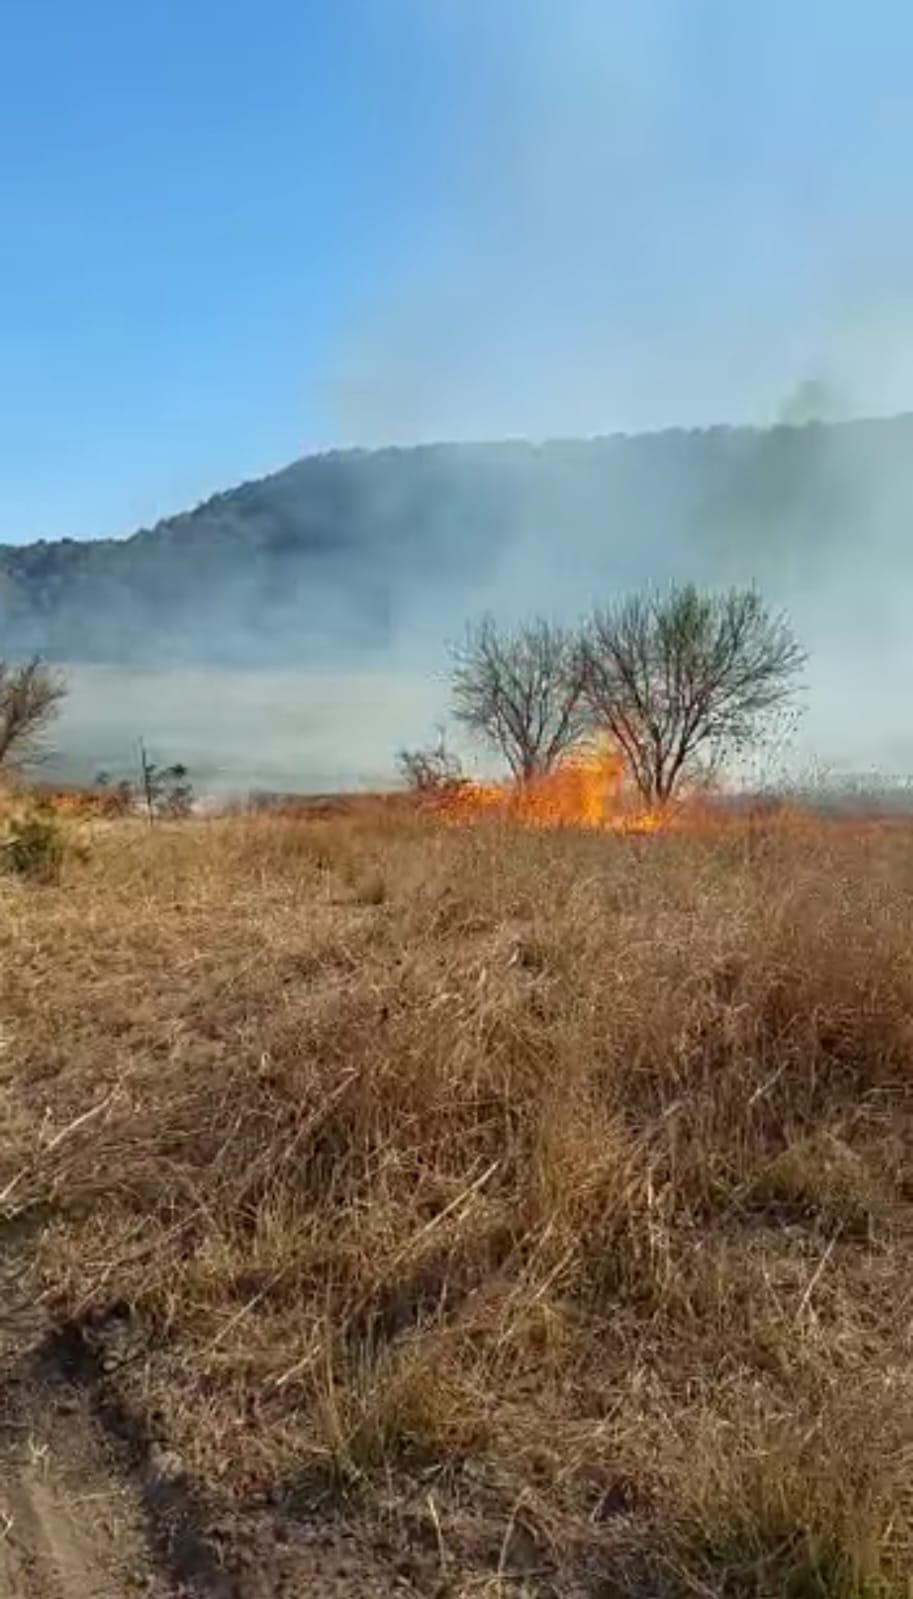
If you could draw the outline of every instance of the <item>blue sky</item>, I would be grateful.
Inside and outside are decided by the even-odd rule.
[[[880,412],[913,405],[913,6],[892,0],[330,0],[0,0],[0,540],[124,532],[328,443],[582,432],[777,416],[803,378],[823,379],[840,410]]]

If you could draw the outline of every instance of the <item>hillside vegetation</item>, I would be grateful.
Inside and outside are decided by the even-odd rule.
[[[913,1568],[911,1319],[913,1152],[913,857],[908,826],[758,820],[630,839],[484,823],[464,827],[364,809],[311,822],[269,816],[102,829],[59,887],[8,881],[2,891],[0,1191],[7,1222],[70,1371],[82,1372],[103,1422],[170,1467],[235,1586],[192,1592],[293,1593],[305,1544],[343,1527],[358,1551],[357,1571],[313,1592],[517,1596],[901,1599]],[[267,1515],[277,1540],[256,1575],[233,1563],[232,1527]]]
[[[428,623],[435,640],[494,590],[536,608],[544,601],[586,607],[593,597],[676,573],[700,581],[816,582],[826,561],[830,570],[861,549],[890,548],[893,562],[905,561],[913,502],[913,417],[884,421],[752,430],[727,428],[545,444],[447,445],[313,456],[259,482],[249,482],[128,539],[0,547],[0,630],[6,655],[40,652],[74,661],[345,662]]]

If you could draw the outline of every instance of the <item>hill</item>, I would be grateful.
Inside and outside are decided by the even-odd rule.
[[[57,660],[124,662],[192,661],[225,664],[325,663],[387,649],[400,638],[439,637],[478,605],[576,607],[598,592],[683,571],[700,577],[769,579],[776,589],[815,586],[824,567],[876,546],[905,559],[905,532],[913,507],[913,415],[892,419],[754,430],[724,428],[563,442],[438,446],[334,453],[307,458],[269,477],[237,487],[128,538],[0,546],[0,623],[4,654],[38,650]]]

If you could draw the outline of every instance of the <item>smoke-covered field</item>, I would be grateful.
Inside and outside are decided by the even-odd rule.
[[[206,668],[163,670],[79,665],[66,669],[70,692],[51,739],[42,775],[75,783],[89,783],[103,769],[116,778],[136,775],[138,740],[143,739],[156,761],[186,763],[199,794],[223,797],[263,788],[307,792],[379,786],[391,782],[398,745],[426,733],[442,700],[442,686],[434,677],[403,673],[324,673]]]
[[[426,742],[449,708],[445,649],[428,665],[345,672],[204,667],[163,669],[77,664],[64,667],[69,691],[59,720],[52,730],[40,775],[50,780],[84,785],[106,770],[113,778],[136,775],[140,738],[158,763],[182,762],[189,768],[197,794],[222,799],[261,790],[310,793],[389,786],[395,775],[397,750]],[[882,668],[877,655],[864,673],[853,658],[841,663],[837,650],[810,663],[805,710],[794,733],[780,746],[756,752],[741,775],[754,787],[806,784],[895,789],[913,770],[913,748],[903,718],[904,679]],[[486,770],[485,752],[464,746],[460,751],[469,770]]]
[[[708,587],[756,583],[772,608],[786,608],[809,659],[801,722],[789,762],[896,774],[913,771],[913,740],[908,730],[910,546],[906,531],[913,513],[913,417],[838,425],[680,432],[559,444],[450,447],[313,457],[128,540],[0,548],[0,622],[4,655],[16,659],[37,651],[68,669],[71,692],[55,737],[59,778],[88,781],[100,767],[123,773],[141,736],[163,761],[184,760],[204,789],[265,786],[307,789],[374,784],[390,776],[396,747],[424,740],[448,708],[448,643],[486,609],[506,625],[539,611],[567,624],[625,593],[684,579]]]

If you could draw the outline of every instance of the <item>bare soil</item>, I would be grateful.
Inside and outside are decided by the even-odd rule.
[[[118,1315],[88,1317],[84,1323],[55,1324],[31,1294],[33,1229],[0,1228],[0,1599],[264,1599],[381,1599],[411,1593],[437,1596],[456,1591],[442,1567],[432,1513],[410,1518],[400,1497],[391,1516],[367,1516],[314,1483],[311,1503],[272,1504],[268,1495],[247,1504],[233,1497],[197,1488],[180,1458],[151,1435],[146,1418],[132,1414],[118,1379],[119,1367],[140,1355],[131,1321]]]
[[[176,1456],[148,1442],[119,1403],[114,1385],[93,1368],[92,1352],[72,1360],[73,1342],[51,1335],[36,1348],[18,1346],[0,1392],[0,1594],[5,1599],[134,1599],[296,1599],[299,1594],[349,1599],[416,1591],[403,1566],[360,1544],[353,1530],[322,1517],[311,1523],[286,1517],[269,1505],[245,1508],[199,1497]]]
[[[4,1438],[0,1461],[0,1592],[12,1599],[116,1599],[133,1592],[164,1596],[169,1590],[154,1575],[145,1549],[137,1503],[130,1485],[111,1470],[82,1414],[56,1414],[46,1408],[36,1415],[23,1410],[4,1420]]]

